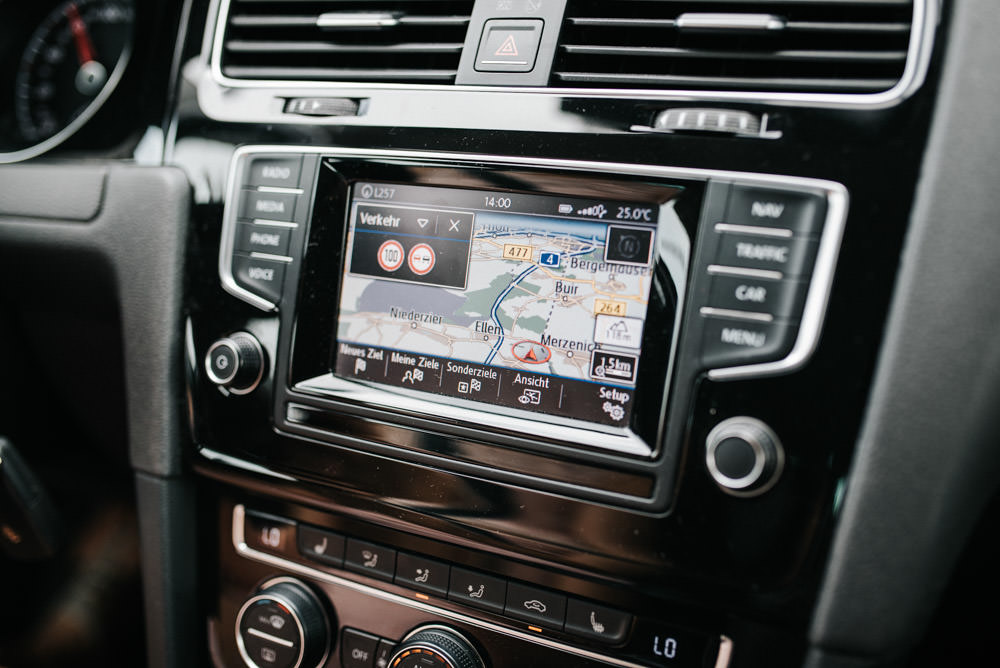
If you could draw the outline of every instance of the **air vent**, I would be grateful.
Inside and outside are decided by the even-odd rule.
[[[889,90],[901,79],[906,63],[914,13],[912,0],[618,0],[569,0],[552,78],[553,85],[562,87],[676,89],[800,93],[875,93]]]
[[[377,83],[449,84],[454,82],[474,0],[230,0],[220,62],[222,74],[234,79],[296,80]]]

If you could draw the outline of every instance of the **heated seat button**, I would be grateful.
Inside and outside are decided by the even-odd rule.
[[[354,539],[349,537],[346,544],[345,565],[346,569],[372,577],[391,582],[394,574],[396,557],[396,552],[390,548]]]
[[[290,156],[288,157],[266,157],[254,158],[251,163],[247,177],[247,185],[290,188],[297,188],[299,184],[299,179],[301,172],[302,156]]]
[[[452,566],[448,596],[450,600],[469,605],[500,614],[503,614],[507,586],[507,582],[503,579]]]
[[[782,228],[791,230],[797,235],[816,235],[821,231],[826,207],[824,197],[802,192],[758,188],[742,185],[736,185],[732,188],[725,223],[752,226]]]
[[[778,238],[746,234],[726,233],[721,235],[716,260],[716,264],[724,266],[780,272],[785,277],[808,275],[811,271],[818,247],[818,242],[807,238]]]
[[[337,567],[342,567],[344,559],[345,538],[341,535],[313,527],[300,525],[297,536],[297,545],[299,553],[303,556],[322,563]]]
[[[624,640],[632,622],[632,616],[616,610],[592,603],[570,598],[567,605],[565,628],[566,632],[583,638],[609,643],[619,643]]]
[[[295,524],[289,520],[283,518],[250,511],[246,511],[244,525],[244,540],[249,547],[261,551],[295,557]]]
[[[792,347],[797,327],[788,323],[776,322],[760,322],[723,318],[705,318],[702,348],[702,359],[707,368],[716,368],[779,360],[785,356]]]
[[[235,251],[254,252],[283,256],[288,255],[293,228],[258,224],[240,223],[237,227]]]
[[[294,220],[296,203],[299,197],[294,194],[278,192],[261,192],[254,190],[243,190],[240,211],[240,219],[261,219],[290,222]]]
[[[809,282],[718,274],[712,276],[709,298],[707,306],[714,308],[769,314],[777,318],[799,318]]]
[[[567,600],[563,595],[514,582],[508,583],[505,610],[505,614],[518,619],[550,628],[562,630],[565,619]]]
[[[379,640],[376,636],[349,628],[345,628],[342,635],[341,652],[341,665],[345,668],[373,668]]]
[[[280,261],[253,257],[237,253],[233,257],[232,266],[234,281],[243,288],[271,302],[279,302],[287,264]]]
[[[402,586],[442,597],[447,596],[449,580],[449,571],[450,567],[446,564],[429,558],[399,552],[396,564],[395,583]]]

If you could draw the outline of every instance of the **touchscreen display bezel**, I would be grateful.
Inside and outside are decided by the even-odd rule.
[[[576,451],[605,451],[646,458],[655,456],[668,394],[667,390],[684,293],[692,233],[700,213],[705,182],[685,179],[655,180],[639,176],[578,173],[516,167],[415,166],[321,158],[313,218],[311,244],[331,249],[325,267],[314,261],[309,273],[313,274],[299,298],[298,328],[294,347],[290,382],[294,389],[337,399],[346,404],[429,418],[452,424],[471,424],[499,435],[516,435],[542,444],[568,444]],[[591,422],[523,411],[499,410],[495,407],[374,383],[353,381],[335,375],[337,316],[353,185],[364,181],[553,195],[590,200],[604,199],[677,206],[678,228],[671,233],[669,259],[657,251],[635,391],[637,402],[626,427],[612,427]],[[324,367],[318,368],[316,350],[329,352]],[[330,340],[323,342],[316,333],[323,321]],[[317,289],[316,273],[324,274],[323,289]]]

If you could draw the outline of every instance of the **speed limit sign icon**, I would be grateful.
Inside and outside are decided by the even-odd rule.
[[[400,268],[404,261],[405,256],[403,247],[398,241],[392,240],[388,240],[381,244],[378,250],[377,260],[381,269],[387,272],[392,272]]]

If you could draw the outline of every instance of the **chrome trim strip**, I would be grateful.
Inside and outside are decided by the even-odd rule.
[[[255,474],[262,475],[289,482],[297,482],[299,481],[295,478],[254,463],[250,462],[218,452],[209,448],[200,448],[196,451],[208,461],[243,470]]]
[[[293,258],[286,256],[276,255],[252,251],[249,256],[258,259],[263,259],[287,263],[293,262]]]
[[[400,23],[397,15],[386,12],[328,12],[317,16],[315,24],[319,29],[348,29],[394,27]]]
[[[910,42],[907,51],[907,61],[899,81],[891,89],[877,93],[854,94],[749,92],[682,90],[608,89],[470,86],[403,84],[384,84],[374,85],[359,83],[231,79],[221,72],[221,56],[230,0],[221,0],[214,26],[207,26],[205,34],[214,33],[210,64],[211,77],[218,86],[225,88],[240,88],[313,90],[321,96],[337,91],[337,95],[347,97],[370,96],[373,92],[392,90],[422,90],[515,93],[560,97],[667,100],[688,102],[702,100],[795,106],[865,109],[882,109],[896,104],[912,95],[924,83],[931,58],[935,31],[939,18],[938,0],[914,0]],[[318,119],[297,118],[294,123],[323,122]]]
[[[256,186],[255,189],[259,192],[283,194],[292,194],[296,195],[303,194],[304,190],[300,188],[292,188],[269,186]]]
[[[720,639],[720,646],[716,661],[714,668],[728,668],[731,662],[734,646],[732,639],[723,635]]]
[[[293,642],[279,638],[270,634],[264,633],[252,627],[247,629],[247,633],[263,639],[271,641],[286,647],[295,647]]]
[[[719,265],[709,265],[707,268],[707,273],[714,275],[722,274],[720,275],[742,276],[767,279],[780,280],[784,277],[783,273],[777,271],[752,269]]]
[[[704,316],[729,318],[764,322],[769,323],[774,321],[774,316],[768,313],[750,312],[731,309],[727,309],[711,307],[700,307],[700,314]]]
[[[681,30],[762,31],[776,31],[783,30],[786,26],[786,20],[778,15],[742,13],[707,13],[687,12],[679,16],[676,20],[676,27]]]
[[[579,648],[557,641],[508,628],[461,613],[441,608],[385,591],[273,555],[258,551],[246,544],[244,530],[245,507],[241,504],[236,504],[233,511],[232,542],[237,553],[247,559],[290,571],[322,582],[339,586],[389,602],[394,603],[520,640],[587,659],[625,668],[645,668],[644,665]],[[728,639],[724,635],[720,641],[724,642]]]
[[[716,232],[727,233],[725,232],[780,238],[790,238],[794,236],[793,231],[789,229],[781,228],[774,228],[742,225],[726,223],[718,223],[713,227]]]
[[[298,228],[298,223],[283,221],[275,221],[267,219],[252,219],[252,224],[294,228]]]

